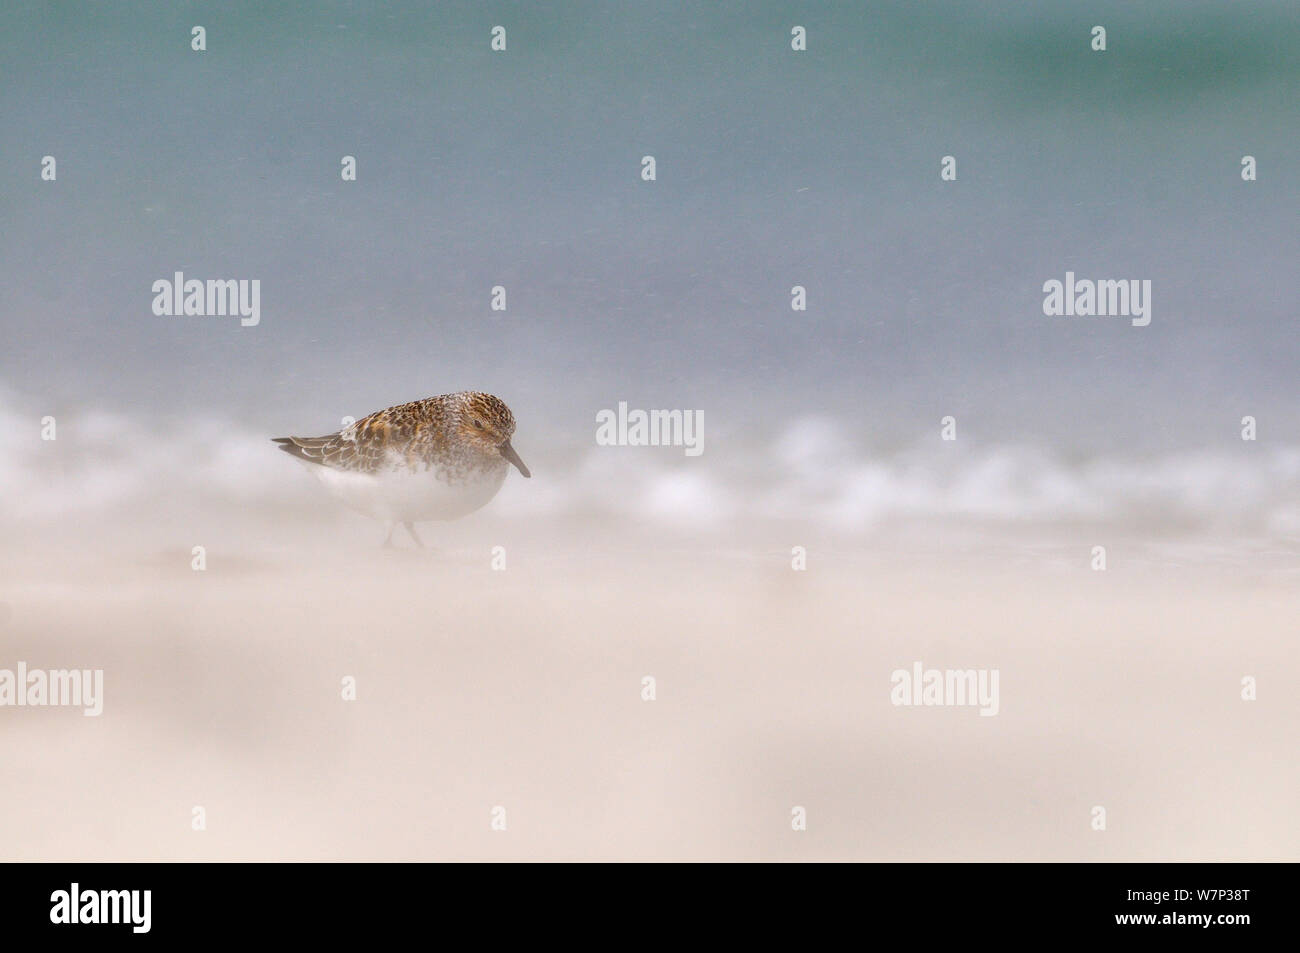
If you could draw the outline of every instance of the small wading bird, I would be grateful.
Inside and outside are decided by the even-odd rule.
[[[510,443],[517,424],[508,406],[496,396],[479,392],[457,392],[399,405],[370,414],[345,429],[324,436],[273,438],[282,450],[303,461],[332,494],[350,508],[389,524],[384,546],[390,546],[395,525],[401,522],[417,545],[424,546],[412,524],[419,521],[456,519],[482,507],[496,495],[505,479],[509,463],[514,465],[525,478],[532,476]]]

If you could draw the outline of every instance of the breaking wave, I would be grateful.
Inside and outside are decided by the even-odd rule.
[[[680,529],[724,531],[743,523],[811,523],[833,532],[862,533],[885,524],[923,522],[1035,527],[1068,523],[1109,526],[1157,534],[1220,533],[1300,538],[1300,448],[1247,443],[1153,455],[1098,455],[1076,458],[1030,446],[938,440],[883,452],[835,420],[809,417],[789,423],[771,433],[751,433],[735,439],[713,436],[701,457],[686,458],[679,447],[586,447],[546,453],[538,436],[518,442],[536,476],[532,481],[511,480],[490,508],[512,519],[592,517]],[[262,434],[239,422],[213,418],[150,420],[98,410],[59,415],[56,441],[41,439],[41,416],[0,402],[0,520],[13,525],[66,519],[103,519],[227,507],[234,513],[273,506],[280,515],[317,515],[329,502]]]

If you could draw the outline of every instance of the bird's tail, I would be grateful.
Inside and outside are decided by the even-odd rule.
[[[299,459],[318,464],[323,462],[323,451],[336,435],[333,434],[321,437],[309,438],[291,436],[272,439],[279,449]]]

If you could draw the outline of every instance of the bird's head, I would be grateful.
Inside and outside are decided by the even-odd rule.
[[[516,467],[525,478],[530,477],[531,473],[510,444],[516,427],[513,414],[505,403],[493,395],[477,392],[469,392],[460,410],[457,428],[459,434],[469,445],[485,455],[498,454]]]

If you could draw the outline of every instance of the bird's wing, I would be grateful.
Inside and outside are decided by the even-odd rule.
[[[340,470],[375,472],[404,464],[413,468],[430,453],[430,428],[420,423],[412,410],[413,405],[402,405],[369,415],[342,431],[318,437],[291,437],[272,438],[281,450],[308,462]]]
[[[355,440],[346,439],[343,432],[316,437],[291,437],[272,438],[280,449],[299,459],[315,464],[336,469],[351,470],[367,470]]]

